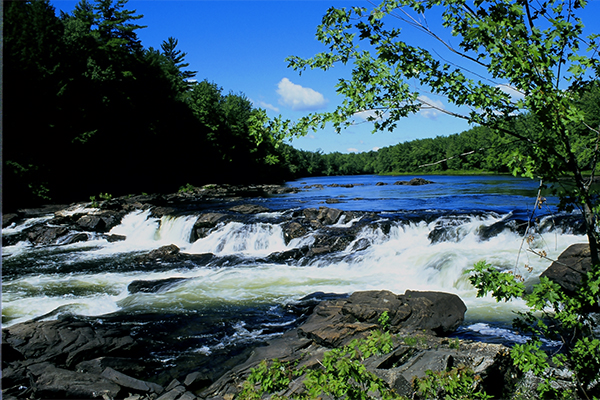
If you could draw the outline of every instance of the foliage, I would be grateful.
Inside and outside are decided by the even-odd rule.
[[[244,400],[258,400],[271,393],[271,399],[284,399],[283,394],[295,379],[303,379],[306,392],[293,394],[291,398],[312,399],[326,397],[337,399],[407,399],[399,395],[377,376],[367,370],[362,362],[371,356],[387,354],[392,350],[392,337],[388,332],[374,331],[366,339],[354,340],[348,345],[325,352],[319,368],[314,369],[298,368],[298,362],[282,362],[278,360],[264,361],[251,370],[250,374],[244,383],[238,398]],[[428,371],[426,377],[412,380],[416,399],[491,399],[480,387],[481,378],[463,366],[446,371],[434,372]]]
[[[244,381],[242,390],[237,398],[247,400],[256,400],[261,399],[264,393],[275,393],[287,388],[293,379],[300,376],[304,373],[304,369],[295,369],[294,363],[280,361],[276,359],[268,362],[264,360],[256,367],[252,369],[246,381]]]
[[[600,266],[596,265],[585,276],[579,289],[574,293],[567,293],[557,284],[544,277],[540,277],[540,283],[535,285],[530,293],[525,292],[523,284],[517,280],[513,274],[506,272],[499,272],[488,264],[481,262],[472,270],[471,281],[478,291],[478,298],[489,293],[499,301],[508,301],[515,298],[523,298],[530,310],[520,313],[514,324],[516,328],[531,335],[531,340],[523,344],[516,344],[511,351],[511,356],[515,365],[523,372],[531,372],[542,379],[542,383],[536,388],[544,398],[560,398],[563,389],[554,384],[556,378],[548,372],[550,367],[567,367],[573,372],[572,383],[578,394],[587,398],[591,395],[598,396],[600,391],[596,381],[600,378],[600,342],[592,332],[599,327],[590,312],[599,307]],[[560,341],[561,351],[550,356],[544,351],[542,339]]]
[[[143,192],[174,192],[183,184],[273,182],[293,177],[278,146],[282,138],[273,132],[274,124],[242,94],[224,94],[216,84],[207,81],[192,83],[195,72],[187,70],[186,53],[178,49],[178,40],[170,36],[161,44],[160,49],[144,48],[137,34],[142,16],[127,8],[127,0],[81,0],[70,13],[62,13],[58,16],[48,0],[3,2],[3,70],[4,74],[3,165],[4,210],[35,205],[51,200],[57,202],[75,201],[106,191],[118,195]],[[84,170],[86,177],[75,185],[67,177]]]
[[[580,100],[586,93],[597,90],[600,65],[597,34],[585,36],[582,18],[586,1],[567,2],[553,1],[539,3],[517,0],[482,0],[471,4],[462,0],[387,0],[372,8],[354,7],[347,9],[329,8],[317,30],[317,37],[328,49],[308,59],[295,56],[288,58],[289,65],[300,72],[309,69],[331,70],[337,64],[352,65],[350,78],[341,77],[336,90],[345,99],[334,111],[308,115],[291,132],[302,134],[331,122],[337,131],[353,124],[356,113],[367,112],[375,130],[394,130],[400,119],[423,109],[431,108],[486,128],[501,141],[507,138],[518,143],[500,159],[514,173],[529,177],[542,177],[545,182],[569,182],[560,193],[565,207],[578,207],[583,213],[594,262],[598,263],[595,208],[596,191],[584,176],[584,169],[595,171],[598,155],[598,118],[581,107]],[[414,35],[407,35],[398,27],[402,23],[431,39],[444,49],[444,53],[408,42]],[[427,24],[427,14],[441,15],[442,27],[455,38],[456,46],[445,40]],[[456,111],[438,106],[429,99],[430,95],[442,96]]]
[[[427,371],[425,377],[420,379],[415,379],[413,383],[418,399],[424,399],[431,400],[435,399],[458,400],[462,399],[467,400],[472,400],[477,399],[488,400],[494,398],[483,391],[479,389],[480,376],[474,374],[472,370],[460,366],[449,370],[436,372]]]

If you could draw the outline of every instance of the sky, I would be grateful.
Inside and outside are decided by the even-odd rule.
[[[187,69],[198,72],[195,79],[212,81],[222,88],[224,93],[244,94],[257,107],[265,109],[270,117],[281,116],[295,121],[310,111],[332,111],[344,99],[335,93],[335,87],[339,78],[349,76],[349,68],[337,67],[325,72],[320,70],[306,71],[300,74],[287,66],[286,58],[293,55],[307,58],[327,49],[314,36],[323,16],[330,7],[370,6],[367,1],[357,0],[264,0],[260,1],[242,0],[233,1],[217,0],[129,0],[125,8],[143,16],[137,23],[148,27],[136,31],[144,47],[160,48],[161,43],[169,37],[178,39],[178,49],[186,53],[185,61],[190,64]],[[368,123],[357,124],[338,134],[330,127],[293,140],[290,144],[299,149],[329,153],[337,151],[344,153],[369,151],[411,140],[454,134],[469,129],[469,125],[463,120],[432,110],[424,110],[401,121],[395,131],[372,133],[372,125]],[[597,18],[584,18],[584,22],[594,24],[590,29],[600,32],[600,0],[592,0],[586,9],[586,16],[597,16]],[[78,2],[69,0],[51,0],[51,4],[59,11],[71,12]],[[407,30],[410,39],[424,45],[434,45],[429,37],[419,36],[419,32]],[[433,102],[451,110],[445,99],[430,96]],[[434,17],[427,22],[432,26],[438,21]]]

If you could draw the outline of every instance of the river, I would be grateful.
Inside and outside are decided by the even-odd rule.
[[[127,236],[124,241],[109,242],[103,234],[84,242],[65,245],[34,246],[24,241],[3,248],[2,323],[6,326],[40,317],[50,319],[68,313],[99,322],[130,325],[134,335],[153,338],[149,354],[165,363],[178,363],[185,354],[209,356],[220,352],[224,354],[278,335],[297,324],[301,315],[296,306],[301,298],[315,292],[343,294],[361,290],[385,289],[400,294],[408,289],[445,291],[458,294],[468,306],[466,320],[456,335],[491,342],[518,342],[525,339],[509,328],[514,311],[524,308],[522,303],[499,304],[490,298],[477,298],[465,272],[478,261],[485,260],[503,270],[514,270],[532,284],[550,262],[528,251],[523,232],[534,208],[539,182],[526,179],[498,176],[428,176],[435,183],[419,186],[393,185],[397,180],[409,180],[413,176],[401,177],[364,175],[356,176],[306,178],[286,183],[299,188],[299,192],[268,197],[199,204],[196,209],[157,219],[144,210],[132,211],[109,233]],[[341,251],[284,262],[267,261],[270,254],[310,246],[318,230],[290,241],[285,240],[282,225],[303,209],[324,206],[349,211],[369,212],[372,222],[360,230],[352,242]],[[543,250],[554,259],[571,244],[586,241],[578,228],[581,219],[556,212],[556,199],[548,197],[543,207],[535,211],[541,225],[534,233],[531,247]],[[270,211],[253,215],[244,220],[218,224],[207,236],[190,243],[192,228],[201,213],[222,211],[238,203],[252,203],[267,207]],[[137,256],[167,244],[176,244],[185,254],[214,254],[207,263],[157,263],[150,268],[136,261]],[[135,280],[160,280],[185,277],[162,291],[130,293],[128,286]],[[49,215],[8,226],[2,235],[9,236],[53,217]],[[353,219],[341,219],[334,224],[341,229],[351,227],[365,217],[364,213]],[[483,239],[480,232],[491,227],[501,227]]]

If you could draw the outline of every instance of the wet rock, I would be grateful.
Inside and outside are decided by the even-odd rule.
[[[68,318],[52,321],[30,322],[14,325],[5,329],[6,333],[3,340],[24,358],[38,362],[53,362],[60,366],[71,367],[84,360],[92,359],[99,356],[118,355],[123,351],[132,351],[137,344],[130,336],[117,332]],[[8,358],[7,362],[13,361]]]
[[[355,184],[334,184],[336,183],[328,185],[328,187],[337,187],[352,188],[357,185]]]
[[[228,214],[220,213],[207,213],[201,215],[197,220],[192,230],[192,234],[190,240],[192,243],[199,239],[207,236],[212,229],[216,227],[218,223],[224,222],[228,220],[229,216]]]
[[[581,284],[583,277],[590,271],[592,266],[591,261],[591,254],[589,244],[584,243],[570,245],[540,276],[546,277],[558,284],[568,293],[575,293]]]
[[[139,293],[155,293],[167,290],[171,288],[177,284],[188,279],[189,278],[176,277],[158,280],[151,280],[147,281],[143,280],[134,280],[128,287],[128,292],[132,294]]]
[[[148,255],[149,258],[154,259],[168,258],[170,256],[177,255],[180,251],[179,247],[173,244],[169,245],[166,245],[159,248],[151,251]]]
[[[326,301],[318,305],[313,313],[299,330],[300,334],[310,338],[322,345],[337,347],[348,342],[357,337],[364,337],[371,331],[379,327],[378,321],[383,312],[387,312],[389,317],[390,331],[395,332],[428,331],[435,335],[446,335],[453,332],[463,321],[466,307],[459,297],[452,294],[437,292],[422,292],[408,291],[403,295],[396,295],[388,291],[367,291],[365,292],[356,292],[346,299],[342,300]]]
[[[78,232],[71,235],[67,235],[65,239],[60,242],[61,245],[74,244],[72,243],[83,242],[89,240],[89,237],[87,233],[82,232]]]
[[[174,208],[172,207],[156,206],[158,207],[153,207],[152,206],[150,215],[156,218],[162,218],[163,216],[167,216],[175,214],[178,211]]]
[[[387,183],[383,182],[378,182],[377,181],[376,186],[381,186],[388,185]]]
[[[330,198],[325,200],[325,203],[330,204],[334,204],[341,203],[341,200],[337,198]]]
[[[138,379],[134,378],[108,367],[102,372],[101,377],[102,377],[117,384],[122,387],[140,392],[147,393],[155,393],[160,395],[165,389],[161,386],[152,382],[148,382]]]
[[[272,263],[277,263],[282,264],[291,261],[296,261],[300,260],[309,254],[310,251],[308,246],[304,246],[304,247],[292,249],[286,251],[273,253],[264,259],[265,262]]]
[[[254,204],[241,204],[243,205],[238,205],[230,208],[229,211],[235,212],[243,214],[253,214],[269,212],[270,210],[269,208],[262,206]]]
[[[189,374],[186,377],[183,384],[190,390],[195,391],[209,386],[212,384],[212,380],[205,374],[197,371]]]
[[[77,372],[57,367],[49,363],[33,364],[28,369],[33,395],[37,398],[80,399],[109,398],[115,398],[121,390],[120,386],[99,375]]]
[[[412,330],[428,330],[439,336],[445,336],[455,331],[464,320],[464,315],[467,309],[463,301],[457,296],[453,294],[441,292],[424,292],[407,290],[403,296],[404,301],[408,302],[412,309],[412,313],[406,322],[404,322],[402,328]]]
[[[105,356],[83,361],[74,366],[76,371],[100,375],[108,367],[130,375],[134,375],[141,374],[145,372],[144,366],[136,359],[121,357],[103,357]]]
[[[116,226],[122,221],[123,213],[118,212],[114,211],[102,211],[101,213],[84,215],[79,218],[76,222],[76,226],[81,229],[88,231],[101,232],[107,232],[111,229]]]
[[[9,213],[5,214],[2,214],[2,228],[6,228],[12,224],[15,223],[20,222],[22,218],[21,214],[15,213]]]
[[[284,237],[287,243],[293,239],[302,237],[306,235],[308,231],[304,226],[297,221],[293,221],[282,226],[283,227]]]
[[[106,240],[111,243],[119,241],[122,241],[126,240],[126,236],[122,235],[115,234],[111,234],[106,236]]]
[[[402,181],[404,180],[394,182],[394,185],[404,185],[417,186],[429,184],[431,184],[436,183],[422,178],[421,178],[413,178],[409,181]]]
[[[29,241],[34,244],[41,245],[45,245],[52,244],[56,243],[59,239],[67,235],[70,231],[67,227],[59,226],[59,227],[43,225],[38,225],[26,230],[26,234]]]

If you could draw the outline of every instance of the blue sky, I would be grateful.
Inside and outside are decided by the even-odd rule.
[[[162,0],[129,0],[126,8],[144,16],[138,23],[148,27],[137,31],[144,47],[160,48],[161,42],[171,36],[179,40],[178,48],[187,54],[188,69],[197,71],[196,79],[214,82],[223,88],[224,93],[242,93],[254,102],[255,106],[266,109],[271,117],[279,115],[294,120],[312,111],[331,111],[342,100],[335,92],[335,85],[340,77],[348,74],[349,69],[335,68],[329,71],[308,71],[300,74],[286,66],[285,58],[292,55],[309,57],[326,49],[315,37],[316,28],[329,7],[370,6],[366,1],[331,0],[297,1],[275,0],[252,1]],[[371,133],[371,126],[367,123],[356,125],[338,135],[330,128],[293,140],[292,145],[301,149],[314,151],[320,149],[327,153],[336,151],[343,152],[367,151],[414,139],[450,135],[470,128],[464,121],[431,110],[423,111],[400,122],[394,132]],[[584,22],[597,32],[600,18],[600,1],[594,0],[587,5]],[[50,0],[57,10],[70,12],[78,2],[69,0]],[[425,42],[431,39],[406,30],[410,37]],[[447,108],[444,99],[431,97],[431,100]],[[433,27],[436,19],[428,21]]]

